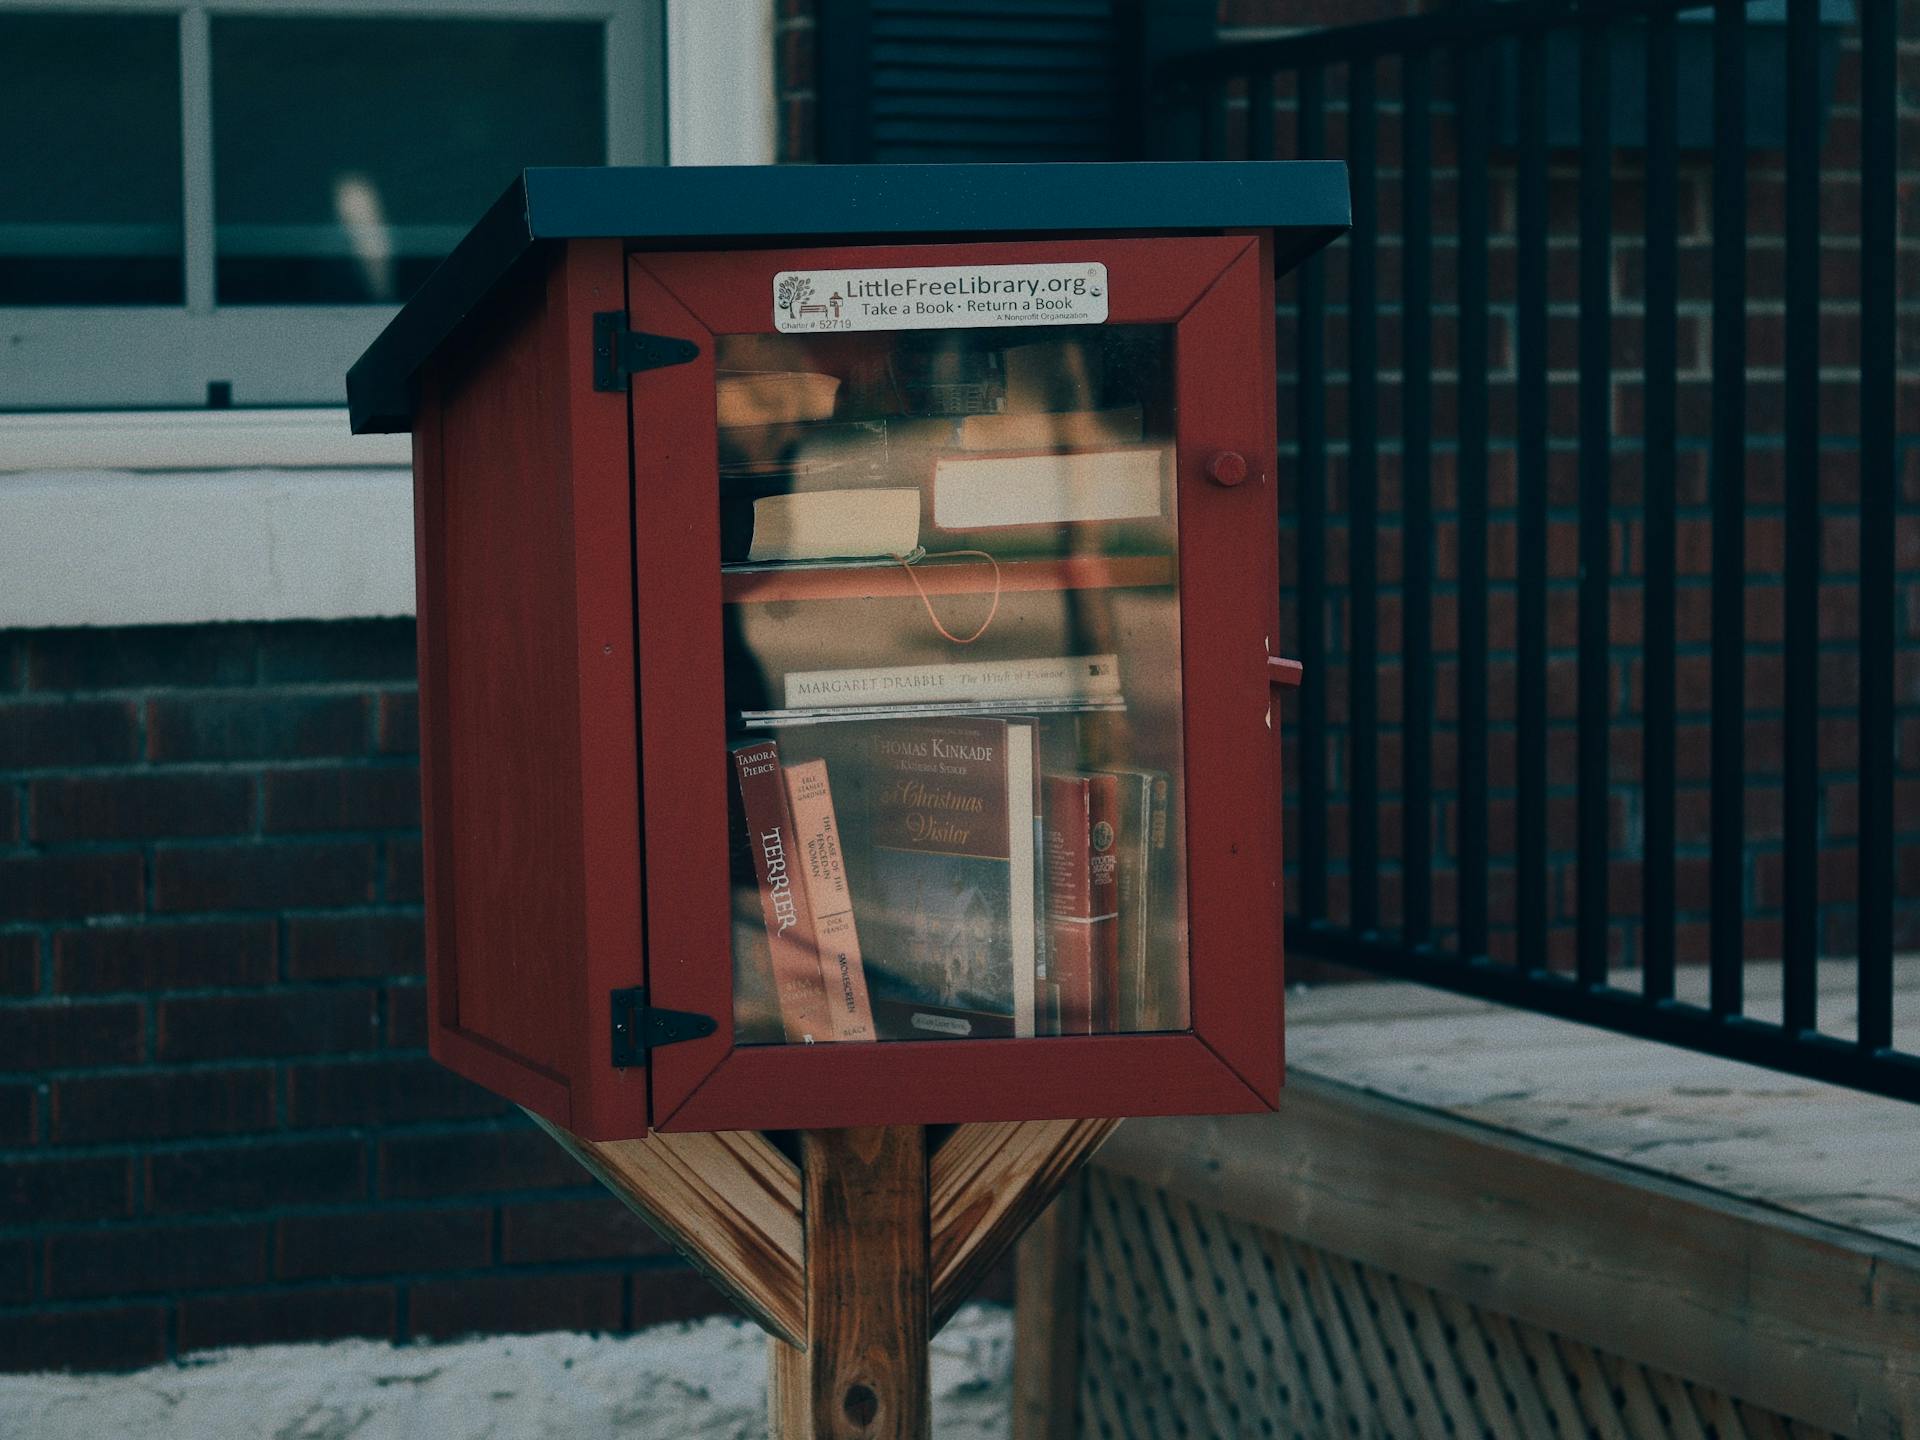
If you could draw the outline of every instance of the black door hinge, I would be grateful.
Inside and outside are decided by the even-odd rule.
[[[595,312],[593,328],[593,366],[595,391],[623,391],[633,373],[687,363],[698,358],[699,346],[691,340],[628,330],[624,311]]]
[[[667,1009],[649,1005],[645,987],[633,987],[611,991],[611,1013],[612,1063],[617,1069],[645,1065],[652,1049],[711,1035],[718,1028],[715,1019],[705,1014]]]

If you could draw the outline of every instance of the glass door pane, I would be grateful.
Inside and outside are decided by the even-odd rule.
[[[1113,325],[719,337],[715,352],[726,712],[731,772],[734,990],[737,1044],[1072,1035],[1185,1029],[1188,1025],[1180,648],[1172,326]]]

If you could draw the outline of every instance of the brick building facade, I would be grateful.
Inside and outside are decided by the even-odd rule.
[[[513,1108],[435,1065],[425,1054],[412,623],[375,621],[10,632],[0,643],[0,1305],[0,1363],[11,1369],[127,1367],[221,1345],[365,1335],[405,1341],[491,1331],[624,1330],[722,1309],[719,1297]]]
[[[721,1308],[721,1300],[515,1111],[433,1065],[424,1054],[413,627],[404,617],[0,630],[0,1368],[124,1368],[225,1344],[367,1335],[403,1341],[489,1331],[632,1328]],[[1777,156],[1755,152],[1749,185],[1752,262],[1749,567],[1750,951],[1777,949],[1782,521],[1777,411],[1783,322],[1776,306],[1784,190]],[[1704,395],[1709,175],[1696,163],[1682,174],[1681,735],[1681,957],[1704,954],[1705,734],[1706,673]],[[1634,948],[1639,607],[1636,159],[1621,154],[1615,191],[1616,389],[1614,879],[1621,963]],[[1378,425],[1381,441],[1383,910],[1395,917],[1399,615],[1397,134],[1391,68],[1383,74],[1380,410],[1364,418],[1345,411],[1341,251],[1328,256],[1332,513],[1340,519],[1342,439],[1355,421]],[[1570,157],[1552,173],[1550,748],[1556,916],[1571,915],[1574,588],[1574,174]],[[1822,476],[1834,511],[1825,533],[1822,806],[1833,857],[1824,935],[1832,954],[1849,946],[1846,846],[1854,796],[1849,593],[1856,403],[1843,371],[1851,340],[1838,313],[1822,334],[1832,365]],[[1491,621],[1496,954],[1511,944],[1512,896],[1498,857],[1511,854],[1514,574],[1512,174],[1492,176],[1492,573]],[[1452,278],[1443,276],[1436,297],[1437,810],[1442,867],[1453,822],[1455,675]],[[776,154],[799,164],[818,156],[817,17],[813,0],[772,0]],[[1828,295],[1849,296],[1847,173],[1857,53],[1844,41],[1828,138]],[[1221,0],[1223,39],[1407,13],[1401,0]],[[1901,659],[1901,894],[1920,898],[1920,643]],[[1920,457],[1906,451],[1900,527],[1903,638],[1920,637]],[[1445,128],[1436,132],[1436,258],[1447,270],[1456,178]],[[1344,655],[1334,636],[1330,768],[1337,800],[1347,771]],[[1920,433],[1920,384],[1902,379],[1902,438]],[[1920,250],[1902,248],[1902,295],[1920,293]],[[1279,156],[1294,153],[1286,92],[1275,114]],[[1337,909],[1345,820],[1337,804],[1331,834]],[[1902,944],[1920,943],[1920,900],[1901,908]],[[1339,585],[1347,534],[1335,523],[1330,574]],[[1342,106],[1334,84],[1330,152],[1341,154]],[[1439,924],[1450,924],[1451,889],[1441,878]]]

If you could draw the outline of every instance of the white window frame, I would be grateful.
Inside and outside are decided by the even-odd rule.
[[[321,405],[343,395],[344,373],[397,310],[392,305],[222,306],[216,303],[210,26],[213,15],[242,15],[470,19],[580,19],[605,23],[606,147],[610,164],[662,163],[669,127],[665,100],[666,32],[663,0],[229,0],[0,0],[0,10],[177,14],[180,20],[184,305],[1,308],[0,410],[205,407],[210,383],[226,382],[234,406]]]
[[[198,391],[178,410],[128,410],[124,391],[94,411],[62,398],[62,410],[12,413],[0,397],[0,629],[411,615],[414,609],[409,436],[351,436],[344,405],[209,411]],[[774,159],[777,107],[773,90],[773,0],[643,0],[665,24],[652,32],[651,74],[666,85],[665,158],[676,164],[765,164]],[[307,6],[304,14],[503,14],[509,7],[480,0],[457,4],[346,0]],[[128,362],[131,327],[65,341],[67,357],[110,371]],[[182,9],[179,0],[0,0],[0,9]],[[659,116],[659,95],[627,94],[611,81],[612,55],[627,34],[609,35],[609,101]],[[654,151],[608,146],[616,164],[659,160],[661,126],[654,124]],[[364,346],[355,339],[326,373],[343,401],[345,370]],[[286,0],[244,0],[202,8],[286,11]],[[0,311],[0,357],[19,328],[20,310]],[[648,12],[626,0],[600,0],[590,13]],[[393,307],[364,307],[369,340]],[[123,309],[90,312],[101,322],[139,314]],[[634,120],[610,114],[609,125],[637,134]],[[176,306],[158,313],[177,322],[186,313]],[[317,306],[274,313],[307,318]],[[248,387],[236,386],[236,402],[250,404]],[[644,47],[647,29],[629,26]]]

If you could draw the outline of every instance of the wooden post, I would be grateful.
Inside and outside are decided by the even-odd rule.
[[[922,1127],[804,1132],[800,1165],[759,1132],[656,1134],[626,1141],[589,1141],[534,1116],[565,1148],[770,1333],[769,1405],[772,1440],[926,1440],[930,1433],[927,1342],[1029,1223],[1121,1122],[1112,1119],[961,1124],[931,1156]]]
[[[1084,1174],[1075,1174],[1016,1246],[1015,1346],[1012,1391],[1012,1440],[1074,1440],[1080,1375],[1081,1304],[1083,1295],[1082,1242],[1086,1186]]]
[[[802,1133],[801,1139],[805,1245],[806,1349],[772,1336],[769,1340],[769,1424],[771,1440],[929,1440],[931,1433],[928,1385],[929,1299],[928,1167],[923,1127],[889,1127]]]

